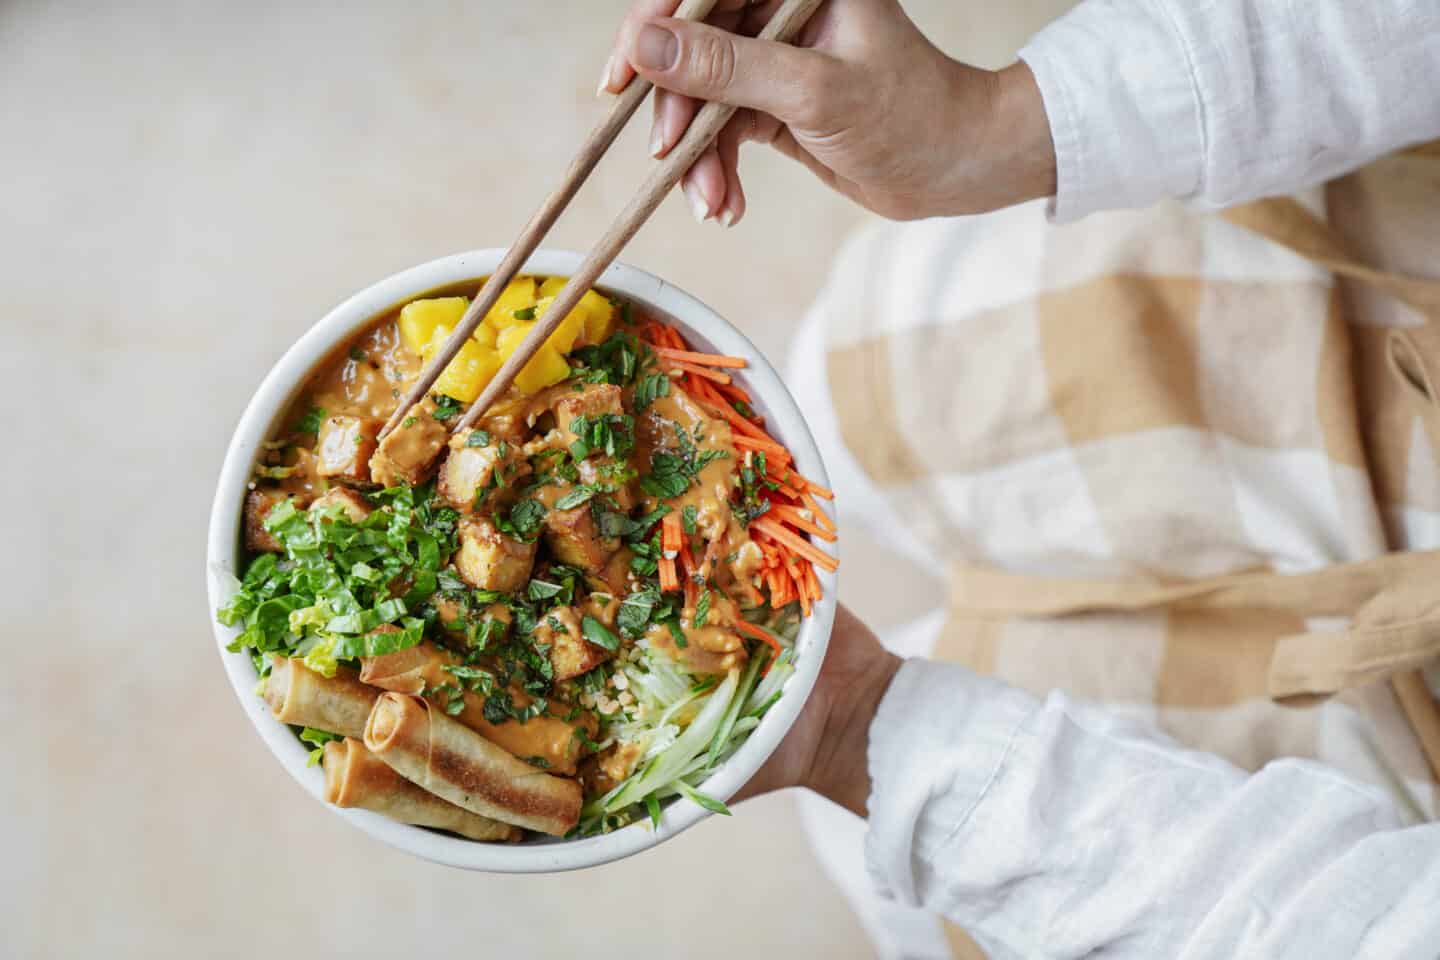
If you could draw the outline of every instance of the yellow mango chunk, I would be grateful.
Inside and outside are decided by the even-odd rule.
[[[514,383],[518,389],[527,394],[532,394],[562,381],[570,375],[570,368],[564,358],[552,347],[547,344],[541,347],[515,378]]]
[[[524,321],[515,317],[515,312],[534,307],[536,302],[536,283],[534,277],[520,277],[510,282],[486,316],[486,323],[497,329],[502,329]]]
[[[582,318],[576,313],[572,313],[546,341],[546,345],[554,349],[562,355],[569,352],[582,328]],[[508,358],[518,347],[535,327],[536,321],[518,323],[501,330],[497,338],[496,350],[502,358]]]
[[[529,394],[559,382],[569,376],[570,368],[554,345],[554,336],[529,360],[514,382],[522,392]],[[516,350],[534,326],[534,322],[518,324],[501,331],[497,344],[497,356],[503,360],[508,359]]]
[[[585,314],[585,327],[584,336],[586,341],[593,344],[601,343],[615,331],[618,311],[606,297],[592,290],[585,292],[576,311],[583,310]]]
[[[467,340],[456,356],[436,380],[434,390],[466,403],[473,402],[498,371],[503,359],[492,350],[482,346],[473,340]],[[449,335],[449,329],[437,328],[431,341],[420,354],[427,364],[437,353]]]
[[[476,328],[471,338],[481,346],[492,350],[496,347],[497,334],[494,328],[484,323],[480,323]]]
[[[586,292],[573,312],[584,316],[584,343],[596,344],[602,342],[614,332],[617,312],[608,299],[592,289]],[[553,299],[567,284],[569,278],[549,277],[540,285],[538,294],[541,305],[547,299]],[[571,348],[567,347],[562,353]]]
[[[432,340],[436,329],[442,326],[449,330],[454,329],[469,306],[469,300],[464,297],[446,297],[415,300],[402,307],[398,322],[403,343],[416,353],[421,353]]]
[[[585,330],[586,312],[577,306],[561,323],[554,333],[547,339],[547,343],[555,347],[560,354],[567,354],[574,346],[576,341]],[[540,299],[536,307],[537,320],[545,314],[553,303],[553,297]]]

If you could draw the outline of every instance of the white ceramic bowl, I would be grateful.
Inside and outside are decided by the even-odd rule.
[[[260,446],[307,379],[308,374],[335,346],[366,326],[372,319],[430,290],[484,277],[496,267],[504,251],[489,249],[446,257],[408,269],[376,283],[338,305],[303,335],[273,367],[244,411],[227,450],[211,512],[207,552],[208,597],[212,612],[230,599],[241,567],[241,505]],[[666,806],[658,829],[647,819],[605,835],[571,840],[544,839],[509,845],[478,843],[392,821],[363,810],[329,808],[374,837],[428,860],[468,869],[507,873],[549,872],[582,868],[631,856],[671,838],[708,815],[704,809],[682,798]],[[678,326],[696,349],[746,357],[750,364],[741,377],[773,435],[792,451],[798,471],[824,485],[829,481],[816,445],[795,403],[775,370],[745,336],[696,298],[639,269],[616,263],[605,272],[599,286]],[[797,641],[797,669],[778,700],[739,750],[702,785],[705,794],[727,801],[759,768],[793,724],[812,689],[826,649],[835,611],[836,575],[817,570],[825,597],[802,624]],[[248,655],[225,650],[237,632],[212,621],[218,648],[232,687],[256,731],[290,774],[318,801],[323,797],[323,770],[307,766],[308,750],[254,693],[257,677]],[[581,255],[570,251],[542,250],[525,267],[528,274],[570,276],[581,262]]]

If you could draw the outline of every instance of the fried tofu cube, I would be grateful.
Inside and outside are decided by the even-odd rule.
[[[344,515],[353,523],[359,523],[369,517],[372,512],[371,506],[360,493],[347,487],[333,487],[314,501],[309,508],[311,512],[338,506]]]
[[[532,639],[538,650],[548,648],[548,658],[553,669],[555,682],[561,682],[584,674],[614,656],[611,652],[588,642],[583,636],[579,610],[562,606],[553,610],[539,621],[532,634]]]
[[[319,429],[316,451],[318,472],[320,476],[352,483],[370,483],[370,461],[376,450],[378,434],[383,425],[381,421],[369,418],[341,415],[327,417]]]
[[[449,443],[450,451],[440,467],[437,489],[441,497],[458,510],[476,513],[481,505],[491,509],[501,499],[500,492],[509,490],[517,478],[529,471],[529,465],[521,460],[519,449],[512,444],[489,437],[491,442],[484,446],[471,446],[472,438],[477,436],[476,431],[468,430],[454,436]],[[487,436],[488,430],[477,434],[482,439]]]
[[[517,591],[526,585],[535,559],[537,544],[518,542],[502,535],[488,519],[465,519],[459,525],[459,547],[454,556],[454,564],[462,580],[474,588],[508,593]]]
[[[555,558],[566,564],[574,566],[587,573],[599,573],[618,547],[618,541],[601,537],[596,528],[590,507],[586,504],[566,510],[552,510],[547,513],[544,540]]]
[[[248,494],[244,503],[243,520],[245,547],[252,552],[269,552],[280,553],[284,552],[282,546],[264,526],[264,521],[272,509],[287,498],[287,494],[279,489],[256,488]]]
[[[578,476],[581,483],[588,484],[600,484],[615,488],[608,495],[620,510],[628,513],[635,505],[637,501],[632,480],[622,482],[627,473],[633,472],[624,462],[603,458],[588,458],[576,464]]]
[[[425,481],[433,472],[437,459],[449,440],[449,433],[445,424],[435,419],[433,415],[437,407],[433,397],[428,397],[414,406],[390,434],[382,440],[368,464],[373,481],[387,488],[403,483],[417,485]]]
[[[553,669],[555,682],[560,682],[585,674],[600,664],[611,658],[612,654],[597,646],[591,644],[576,632],[566,630],[552,633],[553,643],[549,652],[549,659]]]
[[[623,415],[620,387],[609,384],[593,384],[578,392],[572,392],[557,399],[552,406],[557,428],[561,431],[564,445],[568,448],[578,437],[571,428],[576,419],[583,416],[592,418],[607,415]]]

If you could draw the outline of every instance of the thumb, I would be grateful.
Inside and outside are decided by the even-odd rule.
[[[812,115],[841,65],[825,54],[780,43],[743,37],[709,25],[669,18],[653,18],[632,33],[625,54],[638,73],[661,88],[706,101],[716,101],[766,112],[785,122],[802,122]]]

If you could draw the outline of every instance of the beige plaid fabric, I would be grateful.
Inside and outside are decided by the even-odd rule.
[[[825,318],[827,376],[844,444],[918,549],[946,563],[952,590],[946,622],[933,652],[1040,693],[1057,688],[1154,722],[1181,741],[1254,768],[1277,756],[1315,757],[1390,789],[1417,818],[1437,816],[1440,714],[1421,673],[1440,653],[1440,349],[1440,256],[1440,152],[1431,147],[1397,155],[1302,198],[1261,202],[1220,215],[1199,215],[1175,206],[1098,215],[1072,225],[1048,226],[1033,205],[980,218],[873,227],[846,248],[817,309]]]

